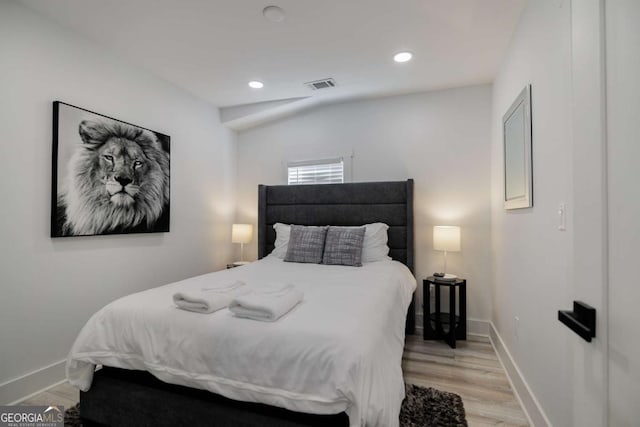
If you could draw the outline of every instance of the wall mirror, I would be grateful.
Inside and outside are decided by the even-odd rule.
[[[516,209],[533,207],[532,153],[531,86],[527,85],[520,93],[503,117],[504,172],[504,203],[505,209]]]

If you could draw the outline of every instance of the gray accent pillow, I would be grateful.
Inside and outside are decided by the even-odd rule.
[[[328,227],[291,225],[290,237],[284,261],[288,262],[307,263],[314,263],[318,264],[322,262],[324,245]]]
[[[322,263],[331,265],[362,266],[362,253],[365,231],[365,227],[329,227],[327,233]]]

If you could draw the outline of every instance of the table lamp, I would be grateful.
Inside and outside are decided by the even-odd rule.
[[[232,243],[241,243],[241,260],[233,263],[235,265],[239,265],[248,264],[243,259],[243,245],[252,241],[253,228],[251,224],[232,224]]]
[[[455,281],[458,277],[455,275],[446,273],[447,265],[447,252],[460,252],[460,227],[456,226],[434,226],[433,233],[433,246],[435,251],[444,251],[444,264],[443,277],[437,277],[438,280],[451,281]]]

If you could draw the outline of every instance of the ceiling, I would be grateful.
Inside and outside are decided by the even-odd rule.
[[[326,101],[446,88],[492,82],[524,4],[524,0],[183,0],[22,0],[25,4],[112,51],[129,62],[140,66],[217,106],[228,106],[312,96]],[[284,9],[287,18],[282,22],[269,22],[262,14],[263,7],[274,4]],[[335,78],[338,87],[314,92],[303,83],[328,77]],[[393,53],[405,50],[413,51],[414,60],[399,65],[392,60]],[[249,80],[261,80],[265,85],[263,89],[250,89],[247,84]]]

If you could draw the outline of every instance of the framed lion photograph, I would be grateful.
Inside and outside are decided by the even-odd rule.
[[[170,218],[170,136],[55,100],[53,104],[53,141],[51,237],[139,233],[169,232]]]

